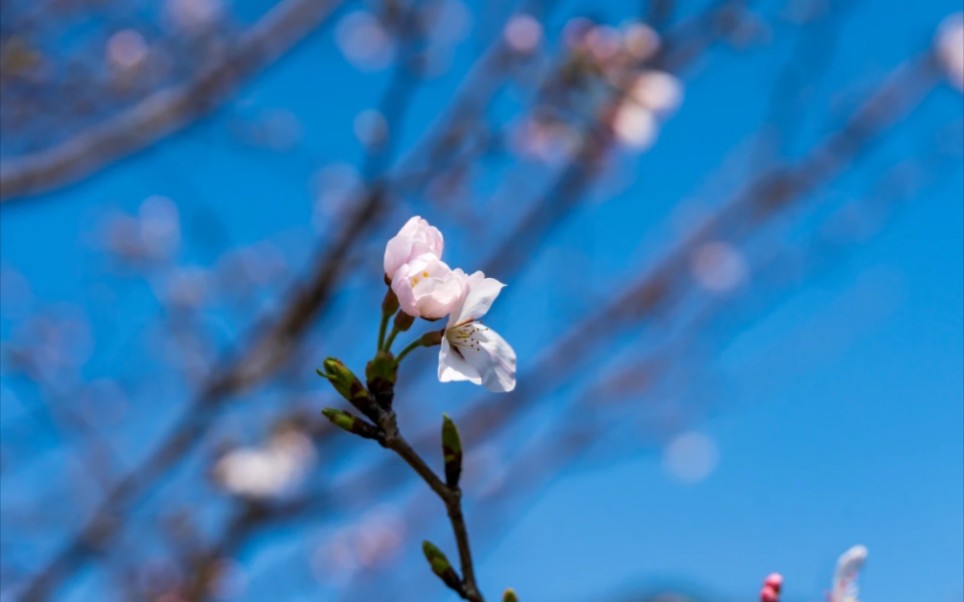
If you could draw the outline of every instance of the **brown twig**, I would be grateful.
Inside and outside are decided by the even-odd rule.
[[[446,508],[456,542],[460,559],[462,583],[462,590],[458,592],[461,597],[472,602],[485,602],[476,581],[467,527],[463,514],[460,487],[447,485],[428,465],[401,434],[398,429],[396,417],[393,411],[382,412],[379,418],[380,433],[379,442],[385,447],[395,452],[411,467],[443,502]]]

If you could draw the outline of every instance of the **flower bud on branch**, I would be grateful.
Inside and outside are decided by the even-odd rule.
[[[444,553],[433,544],[427,540],[423,542],[423,552],[433,571],[449,588],[461,594],[463,591],[463,586],[459,577],[455,570],[451,565]]]
[[[503,598],[503,602],[519,602],[519,599],[513,589],[510,588],[504,591]]]
[[[780,602],[780,594],[782,587],[783,577],[778,573],[771,573],[765,580],[760,593],[760,602]]]
[[[396,313],[399,307],[399,302],[397,296],[392,289],[389,288],[386,293],[382,303],[382,310],[383,316],[390,316]]]
[[[458,487],[462,469],[463,448],[458,430],[455,424],[448,416],[443,414],[442,437],[442,445],[446,483],[449,487],[454,489]]]
[[[429,347],[440,345],[445,331],[444,330],[431,331],[422,335],[419,340],[420,346]]]
[[[400,332],[404,332],[410,329],[410,328],[414,322],[415,318],[403,312],[398,312],[395,316],[393,328]]]
[[[344,411],[332,408],[326,408],[321,413],[332,422],[336,426],[348,432],[370,439],[377,439],[378,433],[376,428],[362,419]]]
[[[366,366],[366,378],[369,390],[381,408],[387,409],[391,407],[394,395],[394,388],[397,376],[397,363],[391,352],[379,351],[376,355]]]
[[[378,415],[378,409],[372,397],[352,371],[347,368],[340,360],[333,358],[327,358],[324,362],[325,372],[315,370],[319,375],[329,380],[338,393],[369,418],[376,420]]]

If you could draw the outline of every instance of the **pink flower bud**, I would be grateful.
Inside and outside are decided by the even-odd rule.
[[[776,593],[780,592],[782,587],[783,579],[782,575],[778,573],[772,573],[764,580],[764,586],[773,589]]]
[[[416,216],[411,218],[387,244],[384,257],[384,270],[390,281],[394,278],[399,268],[421,256],[427,254],[439,259],[442,253],[444,244],[442,233],[421,217]]]
[[[779,592],[770,587],[765,585],[762,589],[760,593],[760,602],[779,602]]]

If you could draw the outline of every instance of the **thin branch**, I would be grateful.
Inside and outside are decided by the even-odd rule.
[[[454,534],[460,559],[462,585],[463,589],[458,592],[463,598],[472,602],[485,602],[479,590],[476,580],[469,541],[468,531],[462,509],[460,489],[456,486],[452,487],[442,481],[405,439],[398,430],[396,418],[393,411],[382,412],[379,421],[381,432],[379,441],[382,445],[398,454],[422,479],[444,503]]]

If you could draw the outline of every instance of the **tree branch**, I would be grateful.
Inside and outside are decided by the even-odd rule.
[[[459,593],[461,597],[472,602],[485,602],[479,590],[476,580],[469,541],[468,531],[461,506],[461,490],[457,485],[451,486],[442,481],[405,439],[398,430],[395,413],[390,410],[380,414],[379,419],[381,430],[379,441],[383,446],[395,452],[411,467],[444,503],[453,531],[460,559],[462,584],[463,588]]]

